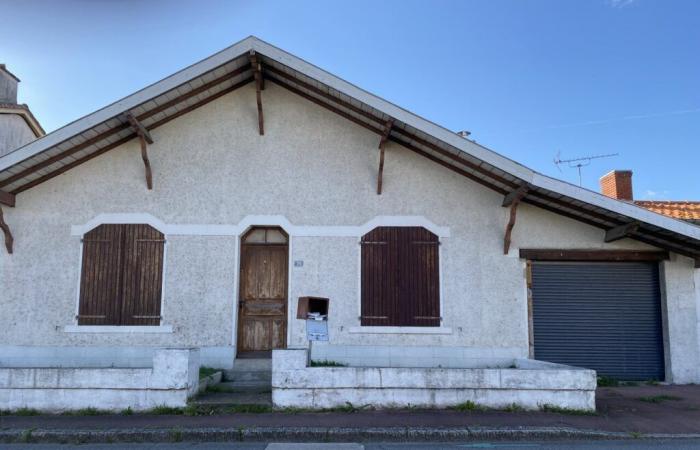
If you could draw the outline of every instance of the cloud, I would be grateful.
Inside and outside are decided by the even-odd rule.
[[[608,0],[609,5],[613,7],[614,8],[624,8],[630,6],[636,2],[638,0]]]
[[[693,109],[689,109],[646,114],[631,115],[601,120],[593,120],[578,122],[546,126],[544,127],[521,130],[518,131],[525,132],[538,131],[542,130],[567,128],[609,124],[622,121],[626,121],[648,119],[672,116],[700,113],[700,108],[695,108]]]
[[[658,191],[650,190],[646,190],[645,194],[647,199],[658,200],[663,200],[668,199],[668,197],[670,193],[670,191],[666,190]]]

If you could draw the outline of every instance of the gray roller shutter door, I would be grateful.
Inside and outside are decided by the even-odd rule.
[[[534,350],[536,359],[595,369],[599,376],[607,376],[622,380],[664,380],[664,364],[658,263],[624,262],[532,262],[532,283]]]

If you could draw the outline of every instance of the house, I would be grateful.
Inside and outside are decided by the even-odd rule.
[[[478,369],[472,383],[500,383],[497,389],[532,389],[538,383],[564,383],[558,364],[587,368],[617,379],[700,383],[699,304],[700,228],[538,173],[479,144],[398,107],[253,36],[210,57],[0,157],[0,187],[7,251],[0,254],[0,367],[148,367],[158,348],[198,348],[201,365],[230,368],[242,357],[267,358],[273,349],[281,377],[272,376],[278,404],[307,404],[303,398],[342,399],[341,390],[311,391],[321,383],[339,382],[348,396],[363,387],[370,402],[386,383],[394,383],[390,396],[413,395],[406,383],[446,389],[441,405],[464,394],[464,373],[449,370]],[[305,370],[306,321],[296,317],[299,297],[328,298],[328,341],[314,344],[312,358],[346,363],[354,378],[341,377],[343,368],[326,368],[327,379],[311,378]],[[586,405],[593,401],[594,379],[570,386],[587,386]],[[492,402],[527,401],[523,391]],[[547,387],[547,399],[568,399]]]
[[[632,180],[632,171],[626,170],[615,170],[602,177],[600,181],[601,187],[601,191],[604,195],[624,201],[631,202],[636,205],[649,210],[666,216],[696,224],[700,224],[700,201],[646,200],[634,200]]]

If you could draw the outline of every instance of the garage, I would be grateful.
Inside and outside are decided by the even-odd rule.
[[[599,375],[621,380],[665,380],[661,297],[658,261],[530,261],[532,321],[532,341],[535,359],[594,369]]]

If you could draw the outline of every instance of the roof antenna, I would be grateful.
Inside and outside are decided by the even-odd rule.
[[[578,170],[579,184],[580,188],[582,185],[582,167],[590,165],[592,160],[597,159],[619,156],[619,153],[596,155],[585,156],[577,158],[569,159],[560,159],[560,151],[558,151],[554,159],[554,163],[561,172],[560,164],[567,164],[571,168],[575,168]]]

